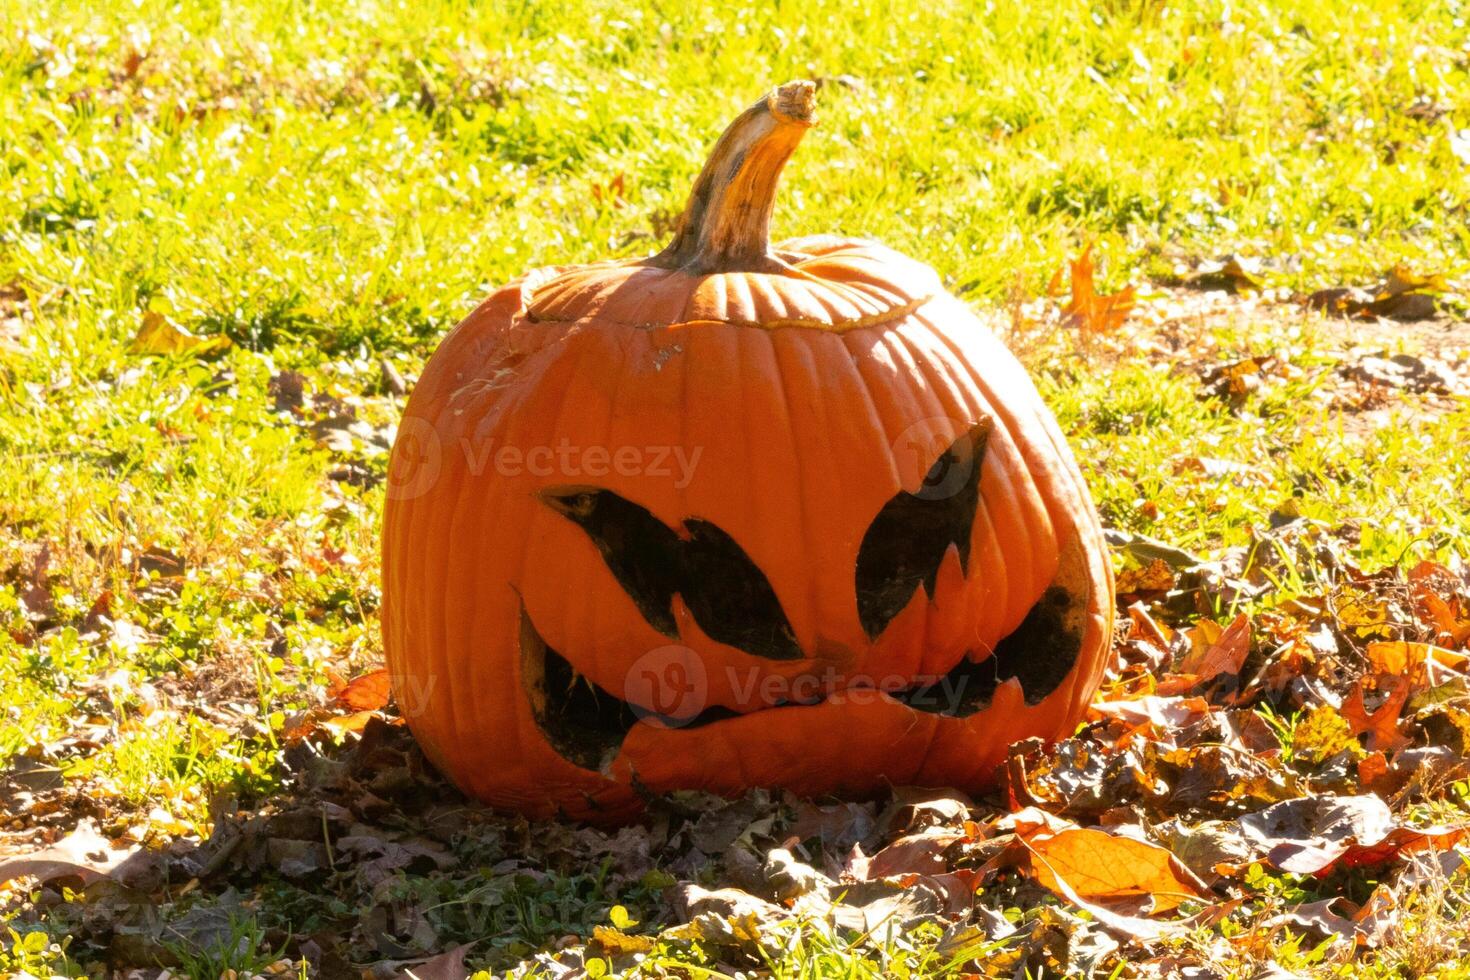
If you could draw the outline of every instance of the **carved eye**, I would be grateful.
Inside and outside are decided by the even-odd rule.
[[[983,460],[993,421],[986,417],[961,436],[935,459],[916,494],[901,490],[882,507],[866,531],[858,552],[855,584],[860,621],[869,638],[876,639],[899,612],[906,607],[921,584],[932,597],[939,568],[951,543],[957,547],[962,569],[967,568]]]
[[[1075,668],[1082,646],[1081,608],[1064,586],[1049,586],[1016,629],[997,644],[989,657],[978,662],[966,656],[947,674],[928,685],[898,693],[895,697],[917,710],[953,717],[967,717],[988,708],[998,685],[1014,677],[1020,684],[1026,704],[1035,706],[1054,692]]]
[[[542,501],[581,527],[596,545],[607,566],[648,623],[667,637],[679,638],[672,597],[680,595],[700,628],[712,639],[765,659],[790,660],[804,657],[793,630],[768,579],[730,535],[709,521],[693,517],[682,522],[683,537],[644,508],[607,489],[580,487],[558,487],[541,492]]]

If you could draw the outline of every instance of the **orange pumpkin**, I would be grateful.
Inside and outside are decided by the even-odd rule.
[[[1019,364],[925,266],[869,241],[817,236],[769,246],[768,227],[779,173],[812,121],[814,85],[798,81],[779,88],[738,117],[714,147],[668,247],[650,258],[533,272],[495,292],[441,343],[409,400],[390,463],[383,549],[383,640],[399,706],[430,759],[473,797],[532,814],[620,821],[635,814],[649,793],[685,788],[732,794],[760,785],[809,794],[865,795],[901,783],[984,789],[1014,740],[1069,734],[1103,673],[1113,618],[1112,580],[1097,516],[1062,435]]]

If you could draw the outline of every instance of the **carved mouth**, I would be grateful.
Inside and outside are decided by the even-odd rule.
[[[559,755],[580,768],[606,772],[630,731],[640,723],[667,729],[697,729],[759,712],[784,712],[816,707],[850,695],[857,687],[833,690],[811,700],[774,702],[744,711],[714,705],[686,718],[663,715],[631,704],[585,678],[567,658],[546,644],[523,607],[521,619],[522,682],[540,730]],[[998,643],[989,657],[977,661],[966,655],[944,676],[922,678],[906,688],[878,693],[870,687],[863,690],[874,701],[886,699],[916,711],[956,719],[966,718],[988,708],[999,685],[1011,680],[1019,682],[1026,704],[1035,706],[1054,692],[1071,672],[1081,651],[1082,633],[1072,594],[1058,585],[1045,591],[1015,631]]]

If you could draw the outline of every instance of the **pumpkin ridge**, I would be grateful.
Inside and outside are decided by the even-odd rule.
[[[909,357],[913,369],[937,395],[943,407],[942,414],[958,425],[962,420],[979,419],[970,431],[984,424],[984,450],[988,450],[990,437],[994,430],[994,414],[981,396],[969,373],[951,361],[948,348],[923,342],[920,330],[901,329],[895,332],[898,347]],[[963,596],[974,604],[974,597],[990,596],[991,582],[998,577],[1004,582],[1006,576],[1005,562],[986,561],[985,556],[1004,554],[998,548],[984,549],[984,542],[994,542],[994,523],[984,495],[977,484],[975,504],[963,550],[956,549],[956,564],[962,575],[960,586]],[[951,599],[941,604],[931,590],[930,613],[926,626],[926,650],[933,650],[937,640],[941,645],[955,643],[966,649],[983,642],[987,616],[971,616],[968,623],[937,624],[934,609],[941,605],[950,609],[961,604],[959,599]],[[994,484],[994,477],[976,471],[980,484]],[[984,451],[975,457],[975,466],[984,465]],[[994,606],[987,602],[971,607],[988,610]],[[931,657],[927,652],[922,663],[932,669]],[[979,550],[975,548],[977,536],[983,544]],[[971,567],[981,570],[972,576]],[[946,624],[952,632],[944,632]]]
[[[1000,390],[975,368],[971,366],[967,371],[977,391],[992,408],[995,430],[993,434],[1013,455],[1013,467],[1008,469],[1002,461],[999,466],[1007,471],[1009,478],[993,482],[997,492],[1005,498],[1011,519],[1027,543],[1051,541],[1059,553],[1061,546],[1054,517],[1046,507],[1049,497],[1042,493],[1023,447],[1027,444],[1017,420],[1006,408],[1007,400],[1000,395],[1011,393]],[[1020,557],[1007,547],[1006,561],[1014,586],[1012,601],[1020,595],[1036,596],[1055,573],[1049,571],[1038,587],[1038,556],[1031,547],[1022,547]],[[933,336],[958,364],[969,365],[971,361],[942,330],[938,330],[926,317],[915,317],[916,322]],[[1043,508],[1039,516],[1045,523],[1039,532],[1038,511],[1026,502],[1043,500]],[[1023,610],[1015,621],[1017,625],[1026,614]]]
[[[823,320],[814,318],[782,317],[760,319],[695,317],[667,322],[646,322],[623,324],[642,329],[685,329],[706,324],[720,324],[768,330],[791,329],[810,329],[840,334],[866,328],[887,326],[916,314],[936,297],[936,293],[926,293],[878,313],[856,317]],[[544,303],[564,298],[559,294],[544,298],[537,292],[528,298],[523,313],[526,323],[536,325],[553,325],[603,324],[607,319],[600,311],[564,315],[538,308]],[[824,280],[821,285],[834,291],[840,284]],[[746,276],[730,276],[736,282],[744,282]]]
[[[766,349],[777,380],[775,387],[780,395],[780,411],[785,424],[785,436],[798,463],[791,478],[798,500],[802,502],[801,511],[805,512],[810,495],[804,492],[803,473],[800,463],[801,455],[792,408],[793,403],[788,390],[789,379],[783,365],[775,337],[768,333],[757,339]],[[808,577],[802,595],[805,615],[797,618],[810,623],[816,621],[819,604],[815,592],[817,585],[814,577]],[[801,539],[798,543],[802,553],[810,553],[807,544],[807,522],[804,518],[800,523]]]

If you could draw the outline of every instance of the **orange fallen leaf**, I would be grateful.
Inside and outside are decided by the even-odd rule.
[[[1461,596],[1455,594],[1459,578],[1444,566],[1434,562],[1422,561],[1407,574],[1419,613],[1437,631],[1436,641],[1443,646],[1463,647],[1470,642],[1470,612]]]
[[[343,732],[361,732],[374,717],[378,717],[377,710],[363,710],[344,715],[331,717],[322,720],[321,725]]]
[[[1408,744],[1410,740],[1399,731],[1399,719],[1411,691],[1411,683],[1405,677],[1390,677],[1385,680],[1391,686],[1385,701],[1371,714],[1366,708],[1365,697],[1366,680],[1361,677],[1343,704],[1340,714],[1355,735],[1368,734],[1367,749],[1382,752],[1393,751]]]
[[[1355,843],[1349,846],[1333,864],[1316,872],[1320,877],[1339,867],[1351,868],[1382,865],[1419,851],[1427,850],[1444,851],[1460,843],[1470,831],[1470,826],[1450,827],[1437,826],[1425,828],[1400,827],[1393,830],[1380,840],[1372,843]]]
[[[354,711],[374,711],[382,709],[388,702],[391,692],[391,683],[387,669],[377,669],[359,676],[331,692],[331,696],[339,704]]]
[[[1392,777],[1387,757],[1383,751],[1375,751],[1358,761],[1358,781],[1363,789],[1381,796],[1389,796],[1394,790]]]
[[[1463,673],[1470,664],[1470,656],[1430,644],[1410,641],[1379,641],[1368,644],[1365,656],[1375,669],[1383,674],[1406,677],[1413,686],[1437,686]]]
[[[1031,856],[1031,872],[1039,884],[1092,910],[1100,904],[1118,913],[1120,902],[1134,910],[1155,913],[1172,911],[1185,901],[1209,900],[1209,889],[1164,848],[1130,837],[1116,836],[1097,829],[1073,828],[1053,835],[1024,839]]]
[[[1111,332],[1126,320],[1136,302],[1136,289],[1131,285],[1115,294],[1105,295],[1097,293],[1094,281],[1094,266],[1092,258],[1092,244],[1089,243],[1078,258],[1070,262],[1071,276],[1071,296],[1062,311],[1071,322],[1075,323],[1084,334],[1104,333]],[[1058,282],[1058,277],[1054,277],[1053,282]]]
[[[1450,603],[1432,592],[1422,591],[1417,594],[1418,601],[1435,628],[1441,641],[1450,643],[1456,646],[1465,646],[1470,639],[1470,617],[1462,617]]]
[[[1073,826],[1033,807],[1012,816],[1016,835],[1031,854],[1032,873],[1038,882],[1057,893],[1091,902],[1113,903],[1151,900],[1149,912],[1167,912],[1185,901],[1211,899],[1211,891],[1166,848],[1131,837],[1111,834],[1099,829]]]

